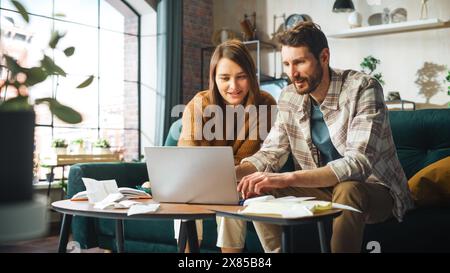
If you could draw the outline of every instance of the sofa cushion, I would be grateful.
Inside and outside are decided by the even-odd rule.
[[[450,155],[450,122],[450,109],[424,109],[415,111],[389,111],[389,117],[398,157],[408,179],[412,177],[416,173],[430,164]]]
[[[424,109],[413,111],[389,111],[390,122],[394,140],[397,150],[398,157],[405,173],[408,179],[426,166],[450,155],[450,109]]]
[[[409,187],[417,206],[450,206],[450,156],[449,156],[426,167],[414,175],[408,182]]]

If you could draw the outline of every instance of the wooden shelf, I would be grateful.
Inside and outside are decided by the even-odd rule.
[[[120,154],[116,153],[109,154],[69,154],[65,155],[57,154],[52,154],[42,155],[40,159],[40,164],[49,166],[53,167],[60,166],[71,165],[79,163],[106,162],[116,162],[120,161]]]
[[[442,28],[450,26],[449,21],[445,22],[436,18],[431,19],[412,21],[403,22],[364,27],[355,28],[336,33],[331,34],[326,36],[330,38],[343,38],[362,37],[366,36],[379,35],[391,33],[412,31],[428,29],[435,28]]]

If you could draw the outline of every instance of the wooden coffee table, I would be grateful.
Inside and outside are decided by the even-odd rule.
[[[184,252],[187,242],[191,252],[199,252],[197,233],[195,222],[198,219],[215,218],[215,212],[207,209],[203,205],[186,204],[160,203],[159,209],[153,213],[142,214],[127,216],[127,209],[114,209],[104,210],[96,209],[86,201],[77,201],[64,200],[52,202],[52,209],[63,214],[58,251],[61,253],[66,251],[72,218],[74,215],[98,218],[103,218],[116,220],[116,234],[117,252],[124,252],[124,233],[123,220],[143,220],[166,219],[181,219],[180,232],[178,246],[180,252]],[[141,202],[144,204],[156,203],[152,200]],[[218,206],[222,208],[227,206]]]
[[[324,221],[333,219],[341,214],[343,210],[336,209],[332,209],[315,213],[313,216],[309,216],[296,218],[284,218],[272,216],[250,215],[239,214],[238,211],[244,207],[232,206],[219,206],[209,205],[203,207],[216,212],[216,216],[228,217],[248,221],[255,221],[264,222],[270,224],[274,224],[282,226],[281,251],[284,253],[294,252],[293,228],[295,225],[308,224],[316,224],[318,229],[320,245],[322,253],[328,253],[329,251],[324,226]]]

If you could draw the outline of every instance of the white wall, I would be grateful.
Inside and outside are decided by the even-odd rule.
[[[329,43],[331,54],[331,66],[337,68],[349,68],[360,70],[359,64],[365,56],[372,55],[381,60],[381,64],[377,70],[382,72],[385,83],[384,88],[386,94],[390,91],[399,91],[403,99],[412,100],[419,103],[418,107],[429,107],[446,106],[450,98],[447,94],[444,72],[439,75],[442,90],[430,99],[430,103],[435,105],[419,106],[427,100],[419,92],[419,86],[414,83],[417,78],[416,72],[423,67],[425,62],[429,62],[439,65],[446,65],[450,70],[450,28],[444,28],[404,33],[389,34],[358,38],[334,39],[329,38]],[[227,27],[240,34],[239,21],[243,19],[245,13],[250,14],[256,10],[257,16],[257,27],[263,40],[269,40],[273,31],[274,14],[278,16],[284,13],[288,16],[294,13],[307,14],[312,17],[313,21],[320,25],[325,34],[329,34],[349,28],[347,21],[348,13],[332,13],[333,0],[214,0],[214,29],[217,30],[223,27]],[[353,0],[356,10],[363,15],[363,26],[368,26],[367,19],[373,13],[380,12],[385,8],[392,10],[399,7],[405,8],[408,13],[408,20],[418,20],[420,16],[420,0],[380,0],[381,5],[369,6],[366,0]],[[450,20],[450,0],[429,0],[428,5],[428,18],[438,18],[445,21]],[[274,74],[275,65],[273,59],[268,52],[262,56],[263,72],[269,74]],[[276,73],[278,77],[281,70],[281,65],[277,56]],[[277,25],[281,24],[283,20],[277,19]]]

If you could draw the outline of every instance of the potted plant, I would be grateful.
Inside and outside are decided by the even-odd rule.
[[[54,62],[51,56],[46,54],[49,50],[61,50],[68,58],[76,52],[74,46],[63,49],[58,48],[59,41],[66,35],[58,31],[52,31],[51,37],[46,48],[42,48],[43,55],[38,65],[29,67],[4,51],[0,51],[0,71],[3,77],[0,81],[0,122],[2,129],[0,136],[0,177],[0,204],[32,200],[32,193],[34,137],[35,116],[34,105],[44,104],[48,106],[52,114],[64,122],[74,124],[82,121],[82,115],[70,107],[62,104],[52,97],[39,98],[33,101],[29,96],[30,88],[47,80],[50,76],[66,77],[65,71]],[[17,11],[25,21],[29,23],[29,15],[25,8],[19,1],[11,0]],[[95,77],[91,76],[77,87],[84,88],[92,82]]]
[[[376,69],[378,64],[382,63],[381,62],[380,60],[370,55],[363,59],[363,62],[360,63],[361,68],[362,68],[361,72],[367,73],[368,75],[372,75],[372,74]],[[377,73],[373,74],[373,77],[377,79],[381,85],[384,85],[384,82],[382,78],[382,74],[380,73]]]
[[[67,144],[65,139],[54,139],[52,142],[52,148],[54,148],[54,152],[57,154],[59,154],[63,155],[67,153],[67,150],[68,144]]]
[[[84,154],[84,140],[80,138],[79,138],[71,141],[71,147],[70,149],[72,154]]]
[[[111,147],[109,142],[105,139],[98,139],[93,145],[93,153],[96,154],[111,154],[111,150],[110,149]]]

